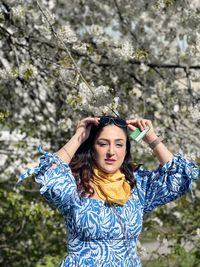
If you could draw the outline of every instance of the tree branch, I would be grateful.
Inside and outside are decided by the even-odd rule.
[[[184,64],[180,65],[182,64],[170,64],[154,63],[146,63],[145,62],[146,66],[153,68],[161,68],[170,69],[174,69],[178,68],[179,69],[183,69],[185,70],[186,68],[191,69],[200,69],[200,65],[193,65],[187,66]],[[143,63],[144,63],[144,62],[131,59],[130,58],[129,62],[134,65],[139,65]]]
[[[190,78],[190,72],[188,67],[185,67],[184,70],[186,74],[187,84],[189,94],[192,95],[192,88]]]
[[[122,14],[119,6],[117,2],[117,0],[113,0],[114,2],[114,4],[116,7],[120,21],[121,21],[121,25],[122,29],[126,30],[127,32],[127,23],[124,18]],[[133,33],[134,32],[130,30],[130,32],[136,42],[137,44],[138,42],[136,35]]]

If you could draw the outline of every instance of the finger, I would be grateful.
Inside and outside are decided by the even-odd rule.
[[[130,124],[128,124],[127,127],[129,130],[134,131],[137,127],[134,126]]]
[[[147,120],[146,119],[145,124],[151,128],[153,128],[151,120]]]
[[[96,117],[92,117],[94,118],[88,118],[87,122],[86,120],[87,126],[88,128],[88,125],[92,125],[90,126],[95,125],[97,126],[99,123],[100,118]]]
[[[138,119],[138,126],[141,131],[145,130],[144,129],[144,126],[142,120],[143,119]]]
[[[126,123],[129,124],[136,124],[138,119],[129,119],[131,120],[126,120]]]
[[[99,118],[97,117],[88,117],[83,119],[77,124],[77,128],[82,127],[88,127],[89,124],[93,124],[98,125],[99,121]]]
[[[92,127],[92,124],[90,124],[87,126],[87,130],[89,134]]]
[[[93,118],[96,119],[94,121],[95,125],[98,125],[100,120],[100,118],[98,117]]]
[[[95,122],[100,120],[100,118],[98,117],[88,117],[83,120],[85,120],[91,122]]]
[[[145,130],[145,128],[146,128],[148,124],[147,125],[147,120],[143,119],[142,118],[141,123],[143,130]]]
[[[151,120],[141,119],[139,120],[139,124],[140,126],[142,131],[146,129],[147,126],[151,128],[152,128],[152,125]]]
[[[127,126],[131,129],[136,130],[134,129],[138,128],[142,131],[144,129],[144,125],[142,123],[142,119],[137,119],[139,118],[135,119],[127,120],[128,125]],[[135,127],[129,127],[130,125],[133,126]]]

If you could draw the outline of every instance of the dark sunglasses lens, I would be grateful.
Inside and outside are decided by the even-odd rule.
[[[116,125],[120,127],[126,127],[126,121],[120,118],[114,118],[113,120]]]
[[[126,127],[126,121],[120,118],[111,117],[103,116],[105,117],[101,117],[100,120],[100,124],[103,125],[107,125],[113,122],[116,126],[121,127]]]
[[[102,117],[101,116],[100,121],[99,123],[103,125],[105,125],[109,124],[110,120],[110,118],[105,116],[106,117]]]

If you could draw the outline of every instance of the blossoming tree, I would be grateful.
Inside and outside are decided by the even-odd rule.
[[[152,120],[157,132],[163,136],[168,147],[174,152],[180,152],[198,162],[200,155],[199,149],[200,145],[199,131],[200,113],[200,66],[199,62],[200,52],[200,6],[199,1],[176,0],[144,0],[140,1],[116,0],[111,1],[59,0],[1,0],[0,5],[0,80],[0,116],[2,137],[1,146],[1,170],[2,198],[8,198],[9,208],[14,209],[13,203],[17,203],[16,191],[10,192],[14,181],[27,164],[34,161],[36,157],[36,145],[40,143],[47,149],[55,150],[71,135],[78,120],[83,116],[109,114],[116,113],[125,118],[144,117]],[[142,144],[133,147],[133,160],[142,161],[149,166],[153,165],[151,152]],[[174,214],[171,219],[180,221],[189,214],[178,215],[177,206],[165,210],[160,209],[156,217],[162,220],[173,208]],[[38,207],[36,199],[32,204],[32,210],[38,215],[31,217],[32,222],[41,215],[41,210],[47,206]],[[25,195],[27,206],[23,208],[27,211],[30,204],[30,197]],[[193,225],[192,231],[199,233],[198,227]],[[18,232],[23,230],[21,223]],[[5,189],[3,183],[10,185]],[[47,211],[47,217],[53,211]],[[14,226],[10,231],[17,231]],[[11,260],[6,264],[12,266]],[[198,198],[198,187],[195,192]],[[42,252],[40,257],[44,256]]]

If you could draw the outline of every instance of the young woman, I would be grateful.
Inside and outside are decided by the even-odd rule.
[[[68,255],[61,263],[61,267],[140,267],[141,263],[137,256],[137,239],[142,228],[142,219],[144,214],[159,206],[176,199],[190,189],[192,181],[198,177],[198,168],[194,163],[183,158],[180,154],[174,155],[167,149],[160,138],[155,135],[151,121],[143,119],[125,120],[118,117],[105,116],[98,118],[89,117],[80,121],[74,135],[60,150],[53,154],[46,152],[41,156],[39,166],[29,170],[20,176],[19,182],[34,173],[36,174],[36,182],[40,184],[40,193],[60,210],[65,219],[67,231],[67,247]],[[160,164],[156,170],[148,171],[133,165],[131,161],[130,146],[128,135],[128,129],[133,130],[137,127],[142,130],[147,126],[151,127],[143,140],[151,147]]]

